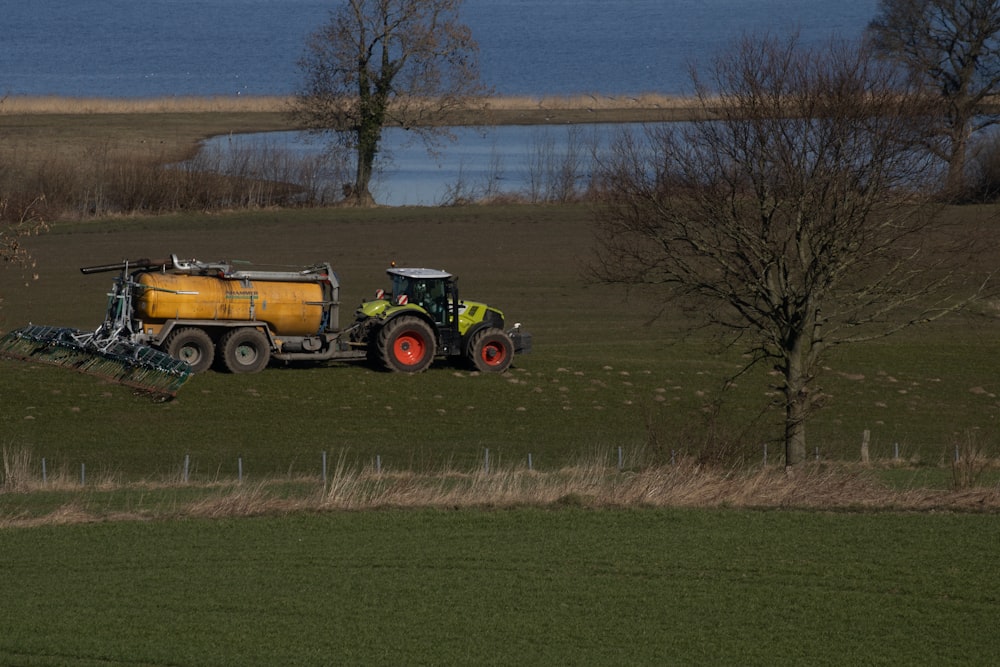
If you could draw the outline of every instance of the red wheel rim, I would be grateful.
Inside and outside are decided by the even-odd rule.
[[[496,342],[490,342],[482,346],[480,355],[483,362],[490,366],[498,366],[503,364],[506,358],[507,352],[505,347],[502,343]]]
[[[414,332],[404,332],[396,338],[393,344],[393,353],[396,359],[401,363],[405,365],[415,365],[422,361],[426,355],[427,347],[423,338],[418,334]]]

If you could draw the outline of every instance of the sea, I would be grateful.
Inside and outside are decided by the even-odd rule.
[[[3,3],[4,36],[0,41],[0,95],[136,98],[291,94],[302,84],[298,65],[307,36],[327,21],[336,3],[328,0],[21,0]],[[803,43],[814,44],[833,39],[857,39],[875,14],[879,0],[841,0],[833,3],[816,0],[465,0],[461,15],[479,45],[482,82],[501,95],[535,96],[689,94],[692,67],[703,71],[743,36],[797,34]],[[446,146],[432,155],[402,137],[387,137],[387,154],[395,155],[394,164],[415,165],[417,171],[436,170],[437,187],[396,185],[414,176],[384,164],[377,188],[386,204],[438,204],[451,178],[489,178],[489,162],[496,163],[498,146],[530,146],[534,130],[523,129],[515,136],[463,131],[451,150]],[[301,136],[266,136],[264,142],[286,142],[292,150],[320,150],[316,143]],[[501,158],[507,166],[527,161],[527,156],[512,154]],[[506,173],[512,185],[521,178],[509,167]]]

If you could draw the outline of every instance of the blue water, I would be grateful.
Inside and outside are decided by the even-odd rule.
[[[0,40],[0,95],[56,95],[90,97],[142,97],[207,95],[279,95],[293,93],[300,83],[297,65],[306,37],[329,19],[330,0],[12,0],[3,6],[3,36]],[[815,0],[466,0],[463,16],[480,46],[482,81],[500,94],[535,96],[585,94],[620,96],[650,92],[665,94],[690,92],[689,66],[709,67],[713,58],[742,36],[767,32],[776,35],[797,31],[805,43],[859,36],[876,11],[877,0],[842,0],[832,3]],[[485,135],[469,130],[458,130],[459,140],[432,156],[419,144],[409,145],[400,131],[385,134],[383,170],[372,185],[378,202],[391,204],[437,204],[447,200],[461,182],[467,195],[492,189],[531,194],[533,166],[544,146],[554,140],[565,153],[567,136],[554,129],[499,128]],[[290,133],[245,139],[305,154],[323,149],[300,134]],[[225,149],[222,139],[209,144],[207,150]],[[589,175],[590,165],[581,166],[581,181]]]
[[[574,188],[580,192],[586,190],[595,169],[595,158],[602,154],[617,133],[626,130],[642,131],[639,125],[592,124],[567,126],[505,126],[490,128],[452,128],[456,141],[439,147],[432,153],[421,143],[400,128],[388,128],[384,131],[378,172],[372,178],[371,189],[376,201],[383,205],[438,205],[455,203],[456,197],[477,200],[503,193],[529,201],[550,201],[555,172],[571,164],[575,178]],[[216,137],[204,143],[203,154],[207,156],[232,155],[257,148],[268,155],[278,150],[302,157],[309,157],[325,150],[323,141],[300,132],[274,132],[249,135]]]
[[[3,3],[3,36],[0,40],[0,94],[135,97],[199,95],[270,95],[292,93],[299,83],[298,62],[306,36],[327,20],[332,0],[20,0]],[[842,0],[832,3],[815,0],[466,0],[463,17],[480,45],[483,81],[499,93],[532,95],[594,93],[613,95],[687,92],[689,63],[709,64],[714,55],[744,33],[799,31],[804,41],[857,36],[874,14],[878,0]]]

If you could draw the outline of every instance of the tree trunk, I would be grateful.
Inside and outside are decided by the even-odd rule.
[[[364,146],[359,142],[357,154],[357,163],[355,181],[351,197],[355,205],[363,207],[373,206],[375,202],[370,190],[370,182],[372,175],[375,156],[376,152],[373,146]]]
[[[366,120],[357,131],[357,161],[355,181],[351,197],[355,205],[365,207],[374,206],[375,202],[370,190],[370,183],[381,136],[381,115]]]
[[[797,465],[805,460],[806,452],[806,424],[805,420],[806,414],[805,397],[801,396],[786,403],[785,434],[785,468]]]
[[[948,162],[947,183],[946,181],[947,196],[952,199],[961,197],[965,192],[965,175],[968,134],[967,123],[962,122],[955,125],[951,132],[951,150]]]
[[[806,421],[808,414],[807,376],[803,369],[804,355],[801,343],[797,342],[785,351],[786,359],[784,371],[785,381],[784,392],[786,405],[785,430],[785,468],[797,465],[805,460],[806,452]]]

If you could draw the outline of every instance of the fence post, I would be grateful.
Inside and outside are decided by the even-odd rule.
[[[484,473],[489,475],[490,469],[489,449],[486,448],[484,454]]]
[[[322,455],[322,481],[325,486],[327,479],[327,452],[323,450]]]
[[[42,477],[43,485],[47,485],[47,474],[46,459],[43,457],[41,461],[42,471]]]
[[[190,457],[187,453],[184,458],[183,473],[183,483],[187,484],[189,480],[189,467]]]
[[[618,470],[620,473],[623,469],[623,450],[622,446],[618,446],[617,450],[618,460]]]
[[[870,432],[867,428],[863,431],[863,435],[861,447],[861,459],[863,464],[868,464],[870,461],[869,449],[870,437]]]
[[[241,455],[238,459],[238,482],[242,484],[243,478],[243,461]]]
[[[86,482],[86,476],[85,463],[81,463],[81,486],[85,486]]]

